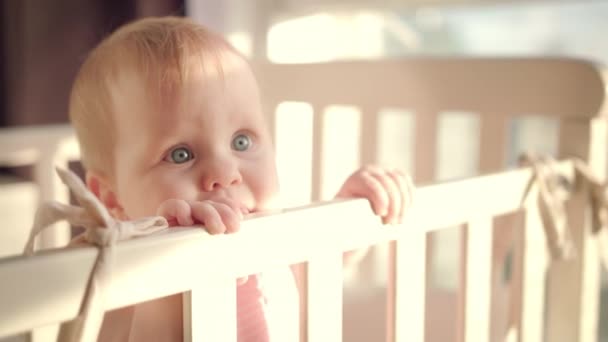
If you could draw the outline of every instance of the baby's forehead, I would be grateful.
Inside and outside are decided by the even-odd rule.
[[[118,63],[121,70],[114,73],[116,77],[112,80],[113,86],[120,85],[138,86],[150,92],[155,92],[159,95],[168,95],[172,92],[181,90],[189,84],[199,82],[225,80],[236,75],[240,76],[244,74],[253,76],[250,66],[242,56],[227,50],[218,50],[213,52],[182,57],[176,60],[169,60],[161,58],[150,58],[143,60],[130,57],[127,61]]]
[[[203,61],[197,60],[185,61],[180,70],[176,70],[174,66],[162,64],[153,67],[154,72],[146,72],[146,68],[137,67],[124,69],[118,75],[110,86],[114,111],[121,113],[150,109],[173,108],[185,98],[200,98],[219,103],[218,98],[223,97],[230,98],[225,105],[230,106],[243,102],[255,101],[259,100],[259,94],[254,75],[246,60],[235,54],[227,53],[218,56],[214,59]]]

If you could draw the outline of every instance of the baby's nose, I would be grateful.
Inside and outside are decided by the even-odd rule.
[[[242,178],[237,166],[234,162],[227,160],[217,161],[210,163],[202,176],[201,185],[203,190],[208,192],[238,184],[242,182]]]

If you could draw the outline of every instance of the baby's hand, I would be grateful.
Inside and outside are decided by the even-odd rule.
[[[413,199],[414,187],[410,177],[397,170],[390,170],[376,166],[367,165],[363,167],[351,175],[345,182],[337,194],[335,198],[362,197],[367,198],[370,202],[373,210],[375,214],[381,216],[384,224],[397,224],[402,222],[405,212],[406,207],[410,205]]]
[[[215,234],[230,233],[238,231],[244,214],[247,214],[247,210],[245,209],[235,201],[228,199],[196,201],[190,201],[175,199],[169,199],[160,204],[156,214],[166,218],[170,226],[191,226],[195,224],[202,224],[206,229],[209,234]],[[249,276],[244,276],[236,279],[238,285],[244,285],[247,281]]]
[[[206,229],[209,234],[233,233],[239,230],[240,222],[243,218],[244,210],[237,202],[229,199],[196,201],[190,201],[175,199],[170,199],[162,202],[157,211],[157,214],[164,217],[168,220],[170,226],[191,226],[195,224],[202,224]]]

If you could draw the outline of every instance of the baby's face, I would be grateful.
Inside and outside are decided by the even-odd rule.
[[[116,113],[117,139],[115,143],[115,165],[113,186],[117,201],[124,211],[125,217],[131,219],[155,214],[160,204],[167,199],[202,200],[227,198],[237,201],[250,212],[269,209],[278,191],[278,186],[273,148],[270,135],[262,113],[256,82],[247,64],[235,56],[222,61],[223,71],[220,75],[214,70],[192,72],[187,83],[174,95],[161,99],[151,98],[136,78],[125,77],[114,91]]]

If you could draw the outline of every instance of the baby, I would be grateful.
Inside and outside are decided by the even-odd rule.
[[[70,99],[70,117],[80,142],[87,186],[102,202],[115,218],[127,220],[154,215],[164,215],[172,226],[202,225],[211,234],[233,233],[239,231],[239,223],[246,214],[277,208],[278,183],[271,135],[265,121],[255,80],[247,61],[222,37],[185,18],[166,17],[143,19],[122,27],[99,44],[86,59],[75,80]],[[238,341],[294,341],[298,340],[297,291],[292,275],[289,269],[250,277],[237,285],[237,319]],[[182,341],[181,296],[176,295],[109,312],[105,316],[99,339],[105,341]],[[402,173],[373,166],[365,166],[351,175],[339,190],[337,197],[366,197],[374,210],[387,223],[400,223],[412,188],[408,180]]]

